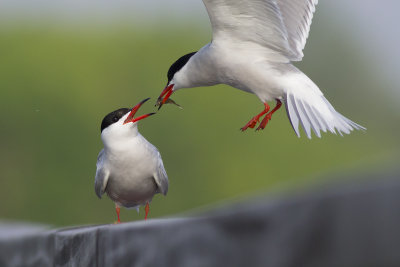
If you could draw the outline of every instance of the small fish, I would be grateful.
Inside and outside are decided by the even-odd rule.
[[[183,107],[170,98],[169,97],[165,103],[168,104],[172,104],[177,106],[178,108],[183,109]]]
[[[181,109],[183,109],[183,107],[175,102],[175,101],[170,98],[168,98],[164,104],[172,104],[177,106]],[[159,109],[160,109],[163,104],[161,102],[162,100],[163,99],[159,98],[156,103],[155,106],[157,107],[158,105]]]

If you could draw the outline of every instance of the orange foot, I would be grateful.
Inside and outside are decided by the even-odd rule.
[[[121,223],[120,218],[120,208],[116,203],[115,208],[116,206],[116,211],[118,219],[118,221],[113,224],[117,224]]]
[[[245,126],[241,128],[241,131],[245,131],[248,128],[254,128],[259,121],[259,116],[256,116],[252,118]]]
[[[249,128],[254,128],[259,121],[260,117],[261,117],[268,112],[270,108],[268,104],[266,103],[264,103],[265,109],[260,113],[251,119],[245,126],[241,128],[241,131],[244,131],[248,129]]]
[[[146,221],[148,216],[149,210],[149,204],[147,201],[145,208],[145,219]]]
[[[272,115],[273,114],[270,113],[266,114],[264,118],[261,122],[259,126],[256,130],[256,131],[263,130],[264,130],[269,120],[271,120],[272,116]]]
[[[256,130],[256,131],[261,130],[263,130],[266,126],[269,120],[271,120],[272,116],[273,113],[275,112],[281,107],[282,103],[280,100],[276,100],[277,102],[276,106],[275,107],[272,111],[267,114],[266,115],[262,121],[259,126]]]

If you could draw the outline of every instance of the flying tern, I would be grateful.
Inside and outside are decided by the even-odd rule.
[[[343,134],[349,134],[353,129],[364,130],[365,128],[348,119],[336,111],[313,81],[290,62],[302,60],[303,54],[317,0],[202,0],[205,6],[209,16],[212,28],[212,41],[198,51],[184,55],[170,66],[167,75],[168,80],[167,85],[160,95],[156,105],[160,107],[167,102],[172,93],[179,89],[220,84],[226,84],[236,88],[256,95],[264,104],[263,110],[249,121],[241,130],[255,127],[262,117],[261,122],[256,130],[264,129],[272,116],[284,103],[288,117],[296,134],[300,138],[299,123],[309,139],[313,130],[316,136],[321,137],[321,131]],[[276,101],[276,105],[271,111],[267,101]]]

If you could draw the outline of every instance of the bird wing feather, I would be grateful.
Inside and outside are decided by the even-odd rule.
[[[154,175],[154,178],[157,185],[160,191],[163,195],[166,195],[168,191],[168,186],[169,182],[168,181],[168,177],[162,161],[160,153],[158,151],[158,162],[157,169]]]
[[[295,57],[290,59],[293,61],[298,61],[302,59],[303,55],[303,50],[305,46],[309,33],[310,28],[312,21],[313,15],[315,11],[315,7],[318,3],[318,0],[277,0],[276,3],[278,4],[283,20],[284,26],[285,24],[289,45],[289,46]]]
[[[109,177],[109,171],[107,171],[104,167],[104,150],[105,149],[101,150],[98,156],[96,166],[95,187],[95,192],[98,197],[101,198],[105,191]]]
[[[303,56],[302,51],[305,45],[308,35],[315,6],[319,0],[217,0],[203,0],[209,16],[213,32],[213,41],[224,40],[228,40],[235,43],[240,42],[245,43],[252,42],[280,54],[285,58],[292,61],[301,60]]]

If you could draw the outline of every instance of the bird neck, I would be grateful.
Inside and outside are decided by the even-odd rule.
[[[127,130],[115,133],[115,131],[112,136],[110,135],[102,135],[102,139],[104,146],[105,150],[114,151],[121,151],[129,149],[133,146],[138,143],[138,142],[141,138],[141,136],[137,128],[138,127],[132,127],[128,130]]]
[[[217,70],[215,68],[214,59],[211,54],[212,54],[209,43],[201,49],[194,55],[191,58],[187,63],[180,71],[175,74],[174,79],[176,83],[175,90],[182,88],[188,88],[204,86],[209,86],[214,85],[219,83],[218,80]]]

